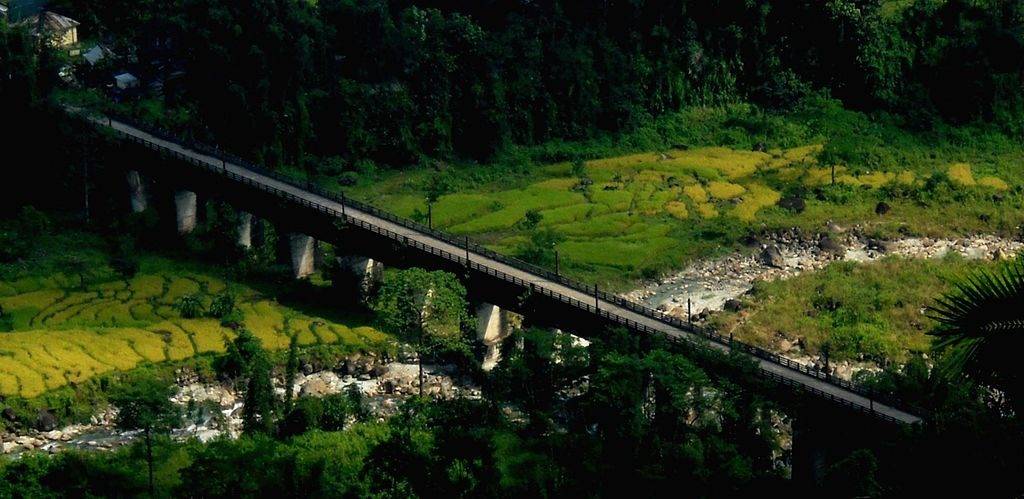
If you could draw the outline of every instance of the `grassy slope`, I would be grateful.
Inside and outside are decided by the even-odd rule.
[[[837,262],[818,272],[804,274],[788,280],[757,284],[746,308],[739,312],[724,312],[713,319],[721,332],[769,348],[777,348],[783,339],[792,342],[801,339],[807,353],[817,354],[827,342],[833,359],[857,359],[862,355],[867,359],[905,361],[909,352],[927,352],[931,341],[926,334],[933,324],[924,314],[924,307],[931,305],[938,296],[951,289],[952,283],[975,271],[994,268],[999,263],[965,260],[955,254],[940,259],[918,260],[893,257],[870,263]]]
[[[440,180],[450,188],[432,208],[435,226],[474,237],[501,251],[515,254],[535,231],[524,220],[528,210],[541,213],[540,228],[551,228],[565,237],[558,245],[563,268],[574,276],[623,288],[638,278],[679,267],[686,261],[736,247],[741,237],[758,230],[798,226],[815,232],[830,219],[842,224],[862,223],[880,235],[911,233],[936,236],[980,232],[1010,232],[1024,220],[1019,186],[1024,185],[1024,147],[999,133],[981,128],[949,128],[923,133],[909,133],[887,116],[870,117],[838,107],[834,102],[817,101],[785,116],[764,115],[746,106],[689,110],[617,139],[600,138],[586,143],[552,144],[513,151],[493,166],[461,165],[440,172],[427,168],[365,176],[349,193],[401,215],[424,219],[427,191]],[[805,197],[807,209],[798,215],[775,205],[787,194]],[[586,158],[585,175],[594,183],[582,189],[568,158]],[[879,200],[892,205],[892,212],[881,218],[874,213]],[[836,185],[830,185],[832,165],[836,167]],[[752,151],[754,144],[765,144],[765,152]]]
[[[182,319],[171,305],[183,294],[202,293],[208,303],[211,295],[227,290],[234,294],[247,324],[269,350],[287,348],[290,336],[297,333],[301,345],[330,344],[353,351],[384,349],[389,337],[369,326],[369,318],[334,316],[328,319],[281,305],[254,288],[228,280],[217,270],[154,256],[143,256],[138,274],[126,281],[109,270],[98,243],[86,234],[43,236],[42,251],[20,269],[7,268],[0,279],[0,305],[4,311],[6,332],[0,333],[0,394],[32,397],[70,383],[77,383],[111,370],[127,370],[142,363],[180,360],[204,353],[223,351],[225,340],[233,336],[233,331],[211,318]],[[53,256],[68,248],[76,248],[92,269],[85,288],[80,288],[78,277],[64,274]]]

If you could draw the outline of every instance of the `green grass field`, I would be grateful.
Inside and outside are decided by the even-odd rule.
[[[225,280],[212,273],[159,257],[142,257],[139,273],[126,281],[107,273],[91,281],[81,289],[77,279],[58,272],[45,276],[29,276],[0,282],[0,302],[8,331],[0,333],[0,395],[30,397],[113,370],[128,370],[142,363],[181,360],[203,353],[223,351],[225,341],[233,337],[233,331],[211,318],[184,319],[173,307],[176,300],[185,294],[199,294],[208,305],[212,295],[228,291],[236,297],[237,307],[244,315],[244,323],[270,350],[287,348],[291,335],[297,335],[301,345],[331,344],[355,351],[379,350],[389,343],[389,337],[368,325],[370,320],[362,318],[325,318],[313,316],[282,305],[264,296],[254,288]]]
[[[988,261],[971,261],[952,255],[943,258],[924,260],[890,257],[871,263],[837,262],[818,272],[804,274],[787,280],[757,284],[746,308],[739,312],[722,312],[712,320],[721,332],[766,348],[777,349],[782,341],[804,343],[806,353],[818,354],[826,343],[833,359],[858,359],[862,354],[867,360],[903,362],[910,354],[927,352],[931,342],[926,333],[935,325],[922,311],[957,281],[981,269],[991,269],[1000,264]]]
[[[442,171],[425,168],[367,175],[348,193],[403,216],[425,221],[428,194],[439,182],[447,186],[431,208],[434,226],[469,236],[502,252],[518,254],[537,230],[549,229],[562,236],[557,245],[563,269],[574,276],[622,289],[636,280],[680,267],[693,259],[737,248],[742,237],[763,230],[797,227],[813,232],[822,230],[828,220],[844,225],[861,224],[880,237],[902,234],[945,236],[977,232],[1010,233],[1023,222],[1024,148],[996,131],[954,129],[913,134],[886,120],[827,105],[781,117],[760,115],[749,110],[693,110],[676,120],[693,126],[656,130],[657,139],[641,140],[628,136],[615,143],[549,145],[526,150],[534,166],[511,169],[507,164],[451,166]],[[798,213],[778,206],[786,196],[803,198],[806,208]],[[589,158],[579,167],[566,160],[543,163],[547,158],[572,157]],[[882,217],[875,213],[876,205],[884,200],[892,209]],[[615,153],[647,146],[647,152]]]

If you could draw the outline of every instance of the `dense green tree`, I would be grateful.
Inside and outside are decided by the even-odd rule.
[[[490,377],[492,395],[497,398],[516,402],[530,417],[533,430],[542,433],[549,430],[556,411],[565,409],[561,403],[564,394],[579,387],[589,366],[585,349],[576,344],[570,335],[539,328],[529,328],[516,332],[503,342],[502,360],[496,367]]]
[[[389,331],[416,342],[419,360],[419,386],[421,396],[423,388],[423,361],[425,356],[443,354],[469,355],[468,343],[465,333],[469,320],[465,289],[454,275],[440,271],[428,271],[418,268],[387,272],[371,306]]]
[[[261,353],[251,360],[245,394],[243,401],[243,431],[248,434],[271,434],[275,423],[274,418],[276,401],[271,376],[272,366],[265,353]]]
[[[288,354],[285,369],[285,386],[284,413],[291,411],[294,394],[294,388],[295,380],[298,370],[299,365],[298,354],[298,334],[293,334],[289,340]]]
[[[165,434],[178,425],[181,420],[180,410],[169,398],[175,393],[173,384],[152,376],[142,376],[123,383],[111,397],[111,402],[118,409],[116,424],[119,428],[130,430],[142,430],[146,449],[146,457],[150,495],[155,494],[154,475],[153,440],[156,435]]]
[[[220,375],[229,379],[248,378],[252,365],[258,357],[264,354],[260,340],[250,331],[246,327],[241,327],[236,330],[235,339],[225,339],[225,353],[216,360],[215,367]]]

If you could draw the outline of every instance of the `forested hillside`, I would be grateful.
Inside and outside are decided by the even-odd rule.
[[[249,2],[193,0],[100,2],[61,0],[53,6],[73,13],[90,36],[116,39],[122,52],[184,70],[177,92],[168,93],[168,103],[196,135],[246,153],[270,165],[323,165],[311,156],[338,157],[330,166],[351,169],[362,158],[394,166],[455,157],[485,158],[509,144],[532,144],[555,139],[577,139],[639,127],[655,116],[690,106],[749,100],[768,109],[785,109],[810,92],[827,92],[852,108],[898,113],[911,128],[928,129],[941,119],[957,123],[991,120],[1010,133],[1022,134],[1024,58],[1024,5],[1000,0],[903,1],[887,0],[777,0],[544,2],[500,1],[464,2],[442,1],[264,0]]]
[[[274,497],[793,496],[812,488],[834,497],[981,495],[1020,497],[1024,462],[1024,381],[1017,367],[1024,280],[1024,123],[1024,0],[52,0],[45,8],[76,20],[78,42],[61,46],[37,34],[39,23],[0,20],[0,115],[6,117],[0,186],[0,452],[0,497]],[[190,147],[199,141],[296,179],[442,230],[471,242],[638,302],[727,337],[731,354],[665,342],[619,328],[552,329],[529,305],[533,283],[510,315],[480,301],[471,272],[406,267],[412,259],[304,237],[315,270],[299,273],[289,218],[229,204],[218,193],[150,173],[189,165],[130,146],[74,117],[74,107],[165,130]],[[858,384],[871,411],[891,399],[924,418],[920,425],[878,428],[766,379],[735,342],[757,345],[831,382]],[[177,193],[191,188],[196,228],[183,231]],[[493,318],[508,339],[487,339]],[[351,256],[365,264],[366,274],[351,275]]]

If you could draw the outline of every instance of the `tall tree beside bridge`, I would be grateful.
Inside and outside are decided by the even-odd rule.
[[[469,325],[468,305],[466,299],[466,290],[454,275],[440,271],[427,271],[418,267],[406,270],[387,272],[378,293],[371,306],[382,320],[386,329],[400,337],[416,342],[419,366],[419,392],[423,396],[423,358],[427,355],[435,356],[440,354],[457,352],[469,354],[469,345],[464,332]]]

